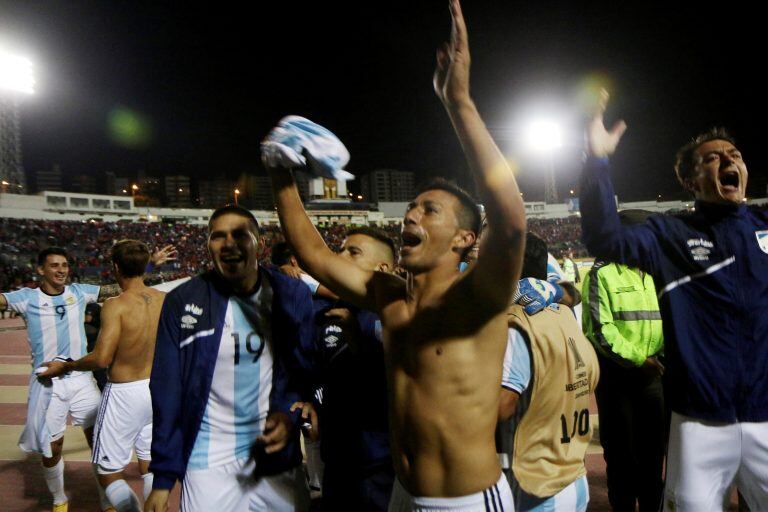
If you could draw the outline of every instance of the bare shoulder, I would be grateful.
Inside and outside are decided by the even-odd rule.
[[[446,318],[450,318],[451,322],[468,327],[480,327],[500,315],[506,315],[506,305],[502,310],[493,305],[489,295],[485,294],[483,290],[479,290],[475,283],[476,278],[473,272],[474,268],[461,274],[450,286],[443,295],[440,302],[437,306]]]
[[[405,298],[407,284],[405,279],[394,274],[376,271],[374,274],[371,284],[377,296],[377,302],[381,305],[385,305],[393,300]]]
[[[156,301],[163,301],[166,295],[166,292],[163,292],[150,287],[149,287],[143,292],[145,293],[151,298]]]
[[[162,304],[165,294],[152,288],[146,287],[148,288],[140,289],[128,290],[124,292],[119,296],[114,298],[108,299],[107,303],[112,302],[118,303],[124,308],[128,308],[128,309],[145,306],[152,306],[156,304]]]
[[[479,304],[483,304],[483,308],[491,307],[493,302],[497,313],[506,309],[512,294],[511,285],[504,280],[499,275],[499,278],[488,281],[482,263],[478,257],[478,263],[462,273],[460,277],[454,282],[447,295],[452,298],[464,302],[471,301]],[[503,303],[497,303],[500,294],[507,298]]]
[[[148,287],[147,289],[140,290],[135,293],[137,300],[141,301],[142,304],[149,306],[153,306],[162,303],[164,299],[166,294],[157,290]]]
[[[111,297],[105,300],[102,306],[101,314],[102,318],[114,315],[119,315],[129,306],[128,302],[130,299],[124,294],[118,295],[120,296]]]

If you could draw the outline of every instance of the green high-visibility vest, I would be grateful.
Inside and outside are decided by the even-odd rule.
[[[661,316],[652,276],[620,264],[597,261],[585,278],[582,287],[583,310],[582,323],[584,332],[599,353],[625,366],[641,366],[648,357],[656,355],[662,351],[664,345]]]

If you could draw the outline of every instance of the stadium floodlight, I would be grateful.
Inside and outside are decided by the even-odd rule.
[[[562,135],[560,125],[552,120],[541,119],[536,121],[531,122],[527,130],[525,139],[531,150],[546,156],[548,163],[547,174],[545,178],[545,202],[549,204],[554,204],[558,202],[558,196],[555,183],[554,156],[555,151],[562,146]]]
[[[27,94],[33,94],[35,83],[32,62],[26,58],[10,54],[0,48],[0,89],[10,90]]]
[[[560,127],[558,123],[548,120],[539,120],[531,123],[528,128],[526,138],[529,147],[535,151],[546,152],[550,152],[562,146],[562,135]]]

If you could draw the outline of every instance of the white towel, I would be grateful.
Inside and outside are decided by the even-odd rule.
[[[318,177],[322,177],[339,181],[346,181],[354,179],[354,175],[342,169],[349,163],[350,155],[343,143],[329,130],[305,118],[298,116],[286,116],[278,124],[261,143],[262,161],[267,168],[300,168]]]
[[[48,458],[52,457],[51,446],[51,436],[45,421],[48,407],[50,403],[53,388],[51,379],[38,380],[37,375],[33,373],[30,377],[27,420],[18,442],[19,448],[28,453],[39,453]]]

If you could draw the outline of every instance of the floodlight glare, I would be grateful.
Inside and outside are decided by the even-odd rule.
[[[540,120],[532,123],[529,127],[527,134],[527,141],[529,146],[536,151],[549,151],[558,148],[562,145],[562,137],[560,128],[558,124],[552,121]]]
[[[33,94],[35,82],[33,74],[33,65],[28,59],[6,53],[0,49],[0,89],[10,90],[27,94]]]

